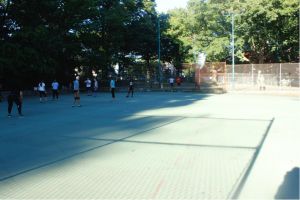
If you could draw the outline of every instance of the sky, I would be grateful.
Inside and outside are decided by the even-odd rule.
[[[167,11],[176,7],[178,8],[182,7],[180,8],[186,8],[187,4],[187,2],[190,0],[156,0],[156,6],[157,4],[156,10],[159,12],[163,12],[167,13]]]

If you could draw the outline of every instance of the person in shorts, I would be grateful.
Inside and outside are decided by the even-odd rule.
[[[176,80],[178,87],[179,89],[180,87],[180,82],[181,80],[179,76]]]
[[[55,78],[53,83],[52,83],[53,97],[52,101],[56,100],[55,99],[55,95],[56,97],[58,102],[59,98],[58,97],[58,89],[59,85],[56,81],[56,80]]]
[[[170,82],[171,92],[173,88],[174,79],[172,76],[169,80]]]
[[[133,98],[134,87],[133,83],[133,79],[132,78],[128,80],[129,82],[129,91],[127,96],[125,97],[129,97],[130,92],[132,92],[131,98],[132,96]]]
[[[22,92],[20,88],[20,84],[17,82],[15,82],[12,87],[11,89],[11,93],[9,94],[7,98],[8,104],[8,115],[9,119],[11,116],[11,112],[13,105],[13,101],[17,105],[19,114],[19,118],[23,118],[23,116],[21,112],[21,108],[23,101],[23,96]]]
[[[91,90],[91,79],[90,81],[88,77],[86,81],[85,80],[86,86],[86,91],[88,92],[88,96],[91,96],[92,95]]]
[[[77,76],[75,81],[73,83],[74,86],[73,91],[74,95],[74,99],[72,107],[76,107],[75,106],[76,101],[77,99],[78,107],[81,107],[80,103],[79,88],[80,90],[79,85],[79,76]]]
[[[111,76],[110,81],[111,79],[110,85],[110,89],[112,96],[112,101],[110,102],[114,102],[115,100],[115,82],[113,78]]]
[[[42,79],[38,86],[39,90],[40,100],[40,105],[42,102],[42,96],[44,95],[46,103],[47,103],[47,97],[45,88],[45,84],[43,80],[44,79]]]
[[[93,97],[97,97],[98,83],[96,78],[94,78],[94,93]]]

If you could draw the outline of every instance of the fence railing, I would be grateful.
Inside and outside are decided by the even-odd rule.
[[[273,64],[258,64],[234,65],[234,75],[235,91],[299,91],[299,63],[277,63]],[[232,85],[233,81],[232,65],[226,65],[226,79],[227,85]],[[233,90],[232,87],[227,86],[227,91]]]
[[[201,66],[197,63],[182,63],[183,68],[180,73],[176,71],[176,68],[168,73],[164,72],[161,81],[164,87],[169,87],[170,83],[169,81],[171,77],[175,78],[180,77],[182,87],[197,87],[201,89],[201,87],[218,87],[231,92],[233,89],[232,85],[234,81],[234,91],[299,91],[299,63],[286,63],[264,64],[238,64],[234,66],[234,78],[233,80],[232,65],[227,65],[223,62],[208,62]],[[136,85],[158,87],[159,79],[159,75],[157,74],[138,74],[120,74],[117,85],[128,85],[127,79],[133,78]]]

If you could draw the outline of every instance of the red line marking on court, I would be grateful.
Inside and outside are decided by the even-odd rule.
[[[188,148],[192,142],[192,139],[187,146]]]
[[[196,135],[200,132],[198,131],[194,134]]]
[[[200,125],[203,126],[203,123]]]
[[[162,180],[157,187],[150,197],[150,198],[154,198],[162,186],[164,184],[165,180]]]
[[[179,157],[174,164],[174,166],[177,165],[182,158],[182,155],[180,156]]]

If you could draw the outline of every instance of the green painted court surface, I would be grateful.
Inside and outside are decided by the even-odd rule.
[[[7,102],[0,103],[0,199],[79,199],[83,198],[108,199],[227,199],[235,198],[250,199],[299,198],[299,153],[299,97],[286,95],[230,94],[162,93],[135,93],[133,98],[126,98],[126,93],[116,93],[116,102],[110,103],[111,95],[107,93],[99,93],[97,99],[81,94],[81,107],[71,108],[73,98],[71,94],[60,96],[60,101],[49,101],[40,105],[38,97],[24,98],[23,119],[18,118],[16,105],[14,105],[11,118],[7,118]]]

